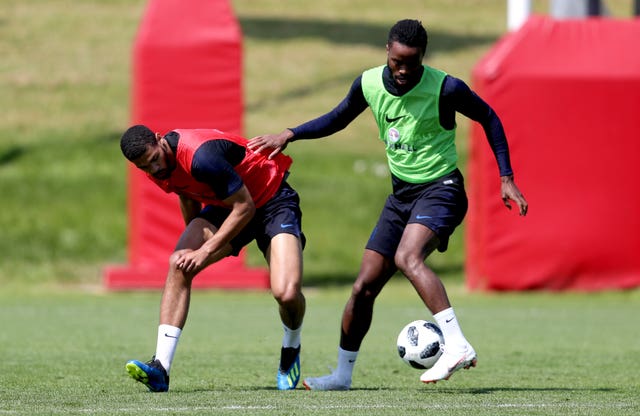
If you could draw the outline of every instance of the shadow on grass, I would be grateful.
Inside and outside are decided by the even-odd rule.
[[[457,394],[463,393],[464,394],[472,394],[476,395],[483,394],[490,394],[504,392],[598,392],[609,393],[617,391],[617,389],[605,387],[597,388],[582,388],[560,387],[486,387],[482,388],[449,388],[438,390],[438,393]]]
[[[466,394],[475,395],[499,393],[522,392],[574,392],[578,393],[583,392],[592,392],[609,393],[616,392],[618,389],[605,387],[599,388],[582,388],[560,387],[487,387],[485,388],[441,388],[430,390],[430,394]],[[213,391],[279,391],[275,386],[216,386],[212,386],[205,388],[182,389],[178,388],[173,390],[173,392],[186,393],[193,393]],[[407,391],[406,387],[390,387],[382,385],[378,387],[353,387],[348,391]],[[425,386],[419,385],[418,390],[424,390]],[[300,384],[296,390],[305,390]]]
[[[387,24],[380,24],[365,22],[351,22],[304,18],[299,19],[255,16],[247,17],[240,16],[239,20],[244,36],[264,40],[283,40],[297,38],[317,38],[336,44],[360,45],[380,48],[382,57],[389,30],[394,21]],[[485,35],[463,34],[454,34],[431,29],[426,25],[429,37],[429,52],[436,53],[440,51],[448,51],[495,42],[496,37]]]
[[[317,91],[325,90],[340,86],[344,86],[344,92],[346,96],[347,91],[351,84],[359,74],[350,72],[348,73],[339,74],[323,81],[318,81],[303,87],[287,90],[280,94],[275,94],[265,99],[248,103],[246,104],[245,109],[247,112],[256,111],[275,105],[284,100],[295,99],[313,95]]]
[[[262,40],[282,40],[300,38],[311,38],[322,39],[334,44],[353,45],[360,45],[370,47],[380,48],[380,64],[384,63],[385,55],[385,46],[390,25],[361,22],[342,22],[314,19],[283,19],[272,17],[239,17],[244,36]],[[259,110],[284,100],[299,98],[310,95],[317,91],[343,85],[345,89],[345,93],[352,82],[360,73],[347,72],[333,76],[329,79],[300,88],[289,90],[258,102],[247,103],[246,110],[250,112]],[[492,36],[467,34],[461,35],[438,31],[430,31],[428,28],[430,43],[428,47],[428,54],[467,48],[472,46],[489,44],[495,42],[496,37]]]
[[[33,137],[37,144],[19,144],[7,146],[6,148],[0,148],[0,167],[18,162],[23,163],[25,159],[28,163],[30,158],[36,158],[41,155],[53,156],[64,155],[59,157],[67,157],[70,155],[79,154],[84,157],[88,151],[95,155],[96,146],[101,147],[105,146],[110,147],[119,151],[119,142],[123,131],[112,130],[103,131],[49,131]],[[41,167],[46,170],[46,164]]]
[[[95,146],[95,144],[108,143],[109,146],[114,145],[119,145],[120,138],[124,131],[109,129],[111,130],[79,131],[48,131],[32,137],[39,144],[35,145],[28,145],[22,144],[10,145],[5,148],[0,148],[0,166],[7,165],[17,161],[26,156],[39,152],[43,152],[48,154],[52,151],[58,151],[61,153],[67,154],[71,151],[78,149]]]
[[[174,393],[178,392],[183,394],[194,393],[218,391],[235,391],[239,392],[254,391],[281,391],[274,386],[248,386],[212,386],[209,388],[195,388],[189,389],[177,388],[170,390]],[[381,386],[382,387],[374,387],[352,388],[349,391],[380,391],[405,390],[404,388],[393,388]],[[304,391],[306,390],[302,384],[302,381],[294,391]],[[344,391],[345,394],[348,394],[348,391]]]
[[[125,131],[128,126],[124,126],[122,131],[113,129],[97,131],[92,132],[88,135],[86,137],[92,141],[100,143],[101,142],[111,142],[119,144],[122,135]]]
[[[25,152],[25,146],[12,146],[5,150],[5,149],[0,150],[0,166],[7,165],[15,161],[21,157]]]
[[[315,273],[305,273],[304,278],[304,286],[309,288],[314,287],[324,288],[331,287],[344,287],[352,285],[357,275],[357,270],[354,269],[354,273],[319,274]],[[463,271],[463,263],[457,263],[435,267],[430,265],[431,268],[445,283],[452,279],[458,279]],[[396,273],[391,279],[404,279],[404,276],[400,273]]]

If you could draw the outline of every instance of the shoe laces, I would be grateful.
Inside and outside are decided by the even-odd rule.
[[[151,367],[155,368],[163,372],[163,373],[166,377],[166,370],[162,364],[159,360],[156,360],[155,356],[156,355],[152,356],[151,360],[147,361],[146,364]]]

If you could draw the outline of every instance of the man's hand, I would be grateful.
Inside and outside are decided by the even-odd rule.
[[[176,252],[178,256],[176,263],[176,267],[186,273],[189,273],[199,271],[205,266],[208,258],[208,254],[205,250],[201,249],[195,250],[187,249],[183,249]]]
[[[286,148],[289,139],[294,136],[291,130],[286,129],[282,132],[275,135],[270,134],[253,137],[249,142],[247,146],[249,149],[256,153],[260,153],[265,150],[273,150],[268,156],[270,160]]]
[[[519,209],[519,214],[524,217],[528,211],[528,204],[526,200],[514,182],[513,175],[509,175],[507,176],[501,176],[501,196],[504,204],[508,209],[512,209],[510,201],[514,201],[518,205]]]

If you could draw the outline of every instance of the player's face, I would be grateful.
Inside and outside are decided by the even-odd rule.
[[[423,53],[421,48],[417,47],[411,47],[395,41],[387,45],[387,64],[391,71],[393,79],[397,86],[402,87],[416,80],[414,79],[421,74],[420,69],[422,65]]]
[[[144,154],[139,158],[133,161],[137,168],[154,177],[161,180],[168,179],[171,173],[173,164],[170,161],[170,156],[168,150],[168,145],[162,138],[153,145],[148,145]]]

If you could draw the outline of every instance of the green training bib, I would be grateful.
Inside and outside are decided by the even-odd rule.
[[[366,70],[362,76],[362,90],[379,128],[379,137],[384,142],[390,171],[394,175],[405,182],[414,183],[422,183],[434,180],[453,171],[457,165],[457,153],[455,145],[455,129],[447,130],[441,127],[439,120],[439,103],[441,87],[446,74],[445,72],[425,66],[421,80],[412,90],[400,97],[392,95],[385,89],[382,78],[385,65]]]

